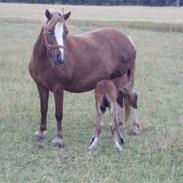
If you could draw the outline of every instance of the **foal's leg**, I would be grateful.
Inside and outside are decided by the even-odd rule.
[[[55,116],[57,123],[57,133],[53,140],[52,141],[53,145],[56,147],[63,147],[63,133],[62,126],[63,110],[63,88],[61,87],[56,88],[53,92],[54,92],[55,108]]]
[[[49,90],[48,90],[42,86],[38,85],[37,86],[38,90],[40,99],[40,111],[41,115],[40,126],[39,131],[35,132],[34,138],[37,140],[40,140],[45,138],[47,133],[47,116],[48,104],[49,94]]]
[[[100,107],[98,107],[97,110],[97,114],[96,127],[94,135],[92,138],[91,142],[90,143],[91,145],[89,147],[90,150],[95,149],[97,146],[98,141],[102,128],[103,124],[102,117],[103,115],[101,111],[100,112]]]
[[[116,103],[114,103],[110,102],[110,126],[111,132],[113,136],[115,147],[120,151],[122,151],[122,148],[124,144],[124,140],[122,135],[120,131],[118,122],[116,120]]]

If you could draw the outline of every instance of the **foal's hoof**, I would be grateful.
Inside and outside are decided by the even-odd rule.
[[[120,121],[118,124],[120,125],[118,126],[122,126],[123,124],[124,123]]]
[[[118,142],[119,141],[115,141],[114,144],[116,149],[120,152],[122,152],[123,148],[123,144]],[[121,140],[121,139],[120,138],[120,140]],[[122,142],[123,142],[123,141],[122,140]]]
[[[62,148],[63,148],[64,144],[63,143],[63,139],[57,136],[52,140],[52,143],[53,147]]]
[[[93,137],[90,143],[92,145],[89,146],[89,150],[93,150],[96,149],[97,145],[98,139],[97,137]]]
[[[125,123],[126,122],[122,119],[123,120],[118,120],[117,122],[119,126],[123,126]]]
[[[125,142],[123,138],[121,136],[120,138],[120,142],[122,146],[123,146]]]
[[[41,141],[45,139],[47,135],[47,131],[43,131],[43,132],[38,131],[34,133],[36,134],[33,135],[33,140],[37,141]]]

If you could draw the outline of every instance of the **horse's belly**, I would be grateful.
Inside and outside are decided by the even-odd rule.
[[[76,83],[72,83],[68,85],[64,86],[64,90],[71,92],[76,93],[86,92],[94,89],[98,80],[96,81],[90,81],[86,83],[78,83],[80,82]]]
[[[97,82],[98,82],[105,79],[109,79],[109,74],[106,74],[98,76],[94,74],[89,77],[85,76],[85,77],[82,78],[84,79],[73,80],[71,83],[64,85],[64,90],[71,92],[77,93],[89,91],[95,89]]]

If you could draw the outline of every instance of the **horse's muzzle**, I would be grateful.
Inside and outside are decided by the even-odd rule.
[[[64,60],[60,59],[54,59],[53,61],[54,65],[57,65],[64,64]]]
[[[65,60],[62,56],[59,50],[55,50],[55,53],[51,59],[54,65],[64,64]]]

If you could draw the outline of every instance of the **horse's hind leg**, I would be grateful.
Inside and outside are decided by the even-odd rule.
[[[115,146],[119,151],[123,151],[122,150],[124,144],[124,140],[122,135],[120,131],[118,122],[116,120],[116,103],[112,103],[111,101],[110,106],[110,127],[111,131],[114,141]]]
[[[136,91],[134,87],[134,86],[130,88],[128,95],[128,97],[130,105],[131,116],[132,124],[132,129],[130,130],[130,134],[133,135],[137,135],[139,134],[139,130],[140,126],[139,121],[137,109],[137,96]]]
[[[124,95],[125,94],[121,91],[118,91],[118,95],[116,103],[116,120],[120,126],[121,125],[123,124],[125,120],[124,121],[123,109]]]
[[[63,110],[63,89],[62,87],[58,87],[54,89],[54,93],[55,107],[55,116],[57,123],[57,133],[53,140],[52,139],[53,146],[58,147],[63,147],[63,133],[62,126]]]
[[[39,85],[37,85],[38,90],[40,99],[40,114],[41,112],[40,126],[39,131],[35,132],[34,139],[37,140],[41,140],[45,138],[47,134],[47,111],[48,107],[49,91],[47,89]]]

